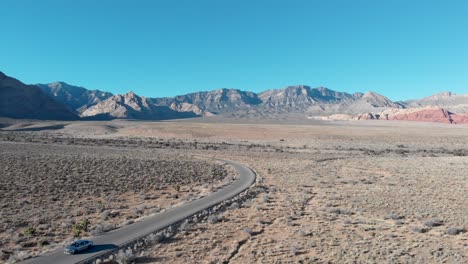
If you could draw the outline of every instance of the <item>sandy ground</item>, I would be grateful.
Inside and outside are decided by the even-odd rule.
[[[127,145],[127,149],[156,149],[217,157],[239,161],[255,169],[262,178],[267,190],[254,199],[225,211],[216,220],[192,225],[176,235],[138,254],[137,263],[414,263],[468,263],[468,257],[468,205],[468,127],[437,124],[393,122],[380,123],[370,122],[326,122],[296,125],[286,124],[239,124],[195,122],[147,122],[115,121],[111,122],[46,123],[25,126],[15,125],[24,130],[22,141],[35,142],[54,139],[56,144],[86,145],[99,143],[105,146]],[[19,141],[11,138],[15,132],[2,132],[3,141]]]

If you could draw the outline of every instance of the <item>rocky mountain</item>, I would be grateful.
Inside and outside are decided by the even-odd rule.
[[[268,90],[259,94],[259,97],[262,102],[262,108],[271,111],[279,113],[298,112],[303,112],[308,111],[312,107],[318,110],[321,109],[320,105],[329,104],[348,104],[363,96],[359,93],[357,93],[352,95],[347,93],[333,91],[329,89],[321,87],[317,88],[313,88],[303,85],[299,85],[297,86],[291,86],[281,89]]]
[[[133,92],[130,92],[124,95],[115,95],[85,110],[80,116],[86,118],[107,119],[120,118],[131,119],[154,120],[172,119],[194,117],[197,115],[192,112],[178,112],[173,110],[166,106],[157,106],[149,99],[137,95]]]
[[[383,96],[373,92],[348,94],[343,92],[337,92],[324,87],[314,88],[308,86],[300,85],[298,86],[290,86],[283,89],[269,90],[258,94],[262,101],[262,108],[264,112],[281,113],[305,113],[310,116],[315,116],[339,114],[353,114],[371,111],[380,111],[389,108],[402,108],[402,106],[393,102],[389,99]]]
[[[16,79],[6,76],[4,73],[0,72],[0,116],[4,117],[30,119],[57,120],[71,120],[78,119],[78,117],[64,105],[56,101],[43,92],[39,87],[32,85],[27,85]]]
[[[100,102],[112,96],[112,93],[95,90],[89,90],[85,88],[76,86],[70,85],[64,82],[55,82],[48,84],[36,84],[40,89],[50,96],[54,98],[58,101],[66,105],[68,108],[77,113],[80,114],[90,107],[95,105]]]
[[[468,94],[463,94],[459,95],[449,92],[444,92],[436,94],[420,99],[410,100],[403,102],[407,108],[422,107],[440,107],[456,113],[468,113]]]
[[[216,114],[248,109],[260,105],[262,101],[258,97],[256,93],[243,91],[235,89],[220,89],[211,91],[192,93],[175,97],[163,98],[155,98],[151,100],[158,106],[167,106],[176,111],[186,112],[191,111],[199,115],[208,116]]]
[[[382,111],[388,109],[398,109],[403,108],[403,106],[395,103],[386,97],[382,95],[372,92],[367,92],[360,98],[352,103],[348,105],[344,105],[344,107],[335,113],[356,114],[367,112],[375,112]]]

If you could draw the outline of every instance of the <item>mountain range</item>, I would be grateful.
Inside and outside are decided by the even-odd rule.
[[[450,123],[464,123],[464,114],[468,113],[468,94],[457,95],[449,92],[445,92],[420,99],[395,102],[384,96],[373,92],[351,94],[343,92],[334,91],[324,87],[313,88],[305,85],[289,86],[282,89],[273,89],[258,93],[243,91],[236,89],[222,89],[192,93],[173,97],[155,98],[147,98],[131,92],[120,95],[98,90],[91,90],[61,82],[46,84],[27,85],[0,72],[0,116],[15,118],[70,120],[89,119],[103,120],[119,118],[128,119],[154,120],[175,119],[218,115],[228,117],[249,117],[274,118],[278,116],[301,115],[305,118],[314,119],[380,119],[384,117],[389,120],[393,119],[400,120],[433,121],[440,122],[441,118]],[[437,120],[431,120],[430,116],[438,116]],[[427,113],[431,111],[439,111],[433,115]],[[420,116],[417,111],[426,111]]]

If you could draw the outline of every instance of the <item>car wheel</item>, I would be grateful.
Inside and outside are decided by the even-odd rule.
[[[76,250],[72,250],[74,251],[71,251],[71,254],[76,254]]]

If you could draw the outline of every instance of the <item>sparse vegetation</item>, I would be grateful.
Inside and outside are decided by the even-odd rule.
[[[267,186],[270,192],[259,192],[254,198],[233,203],[222,214],[222,221],[200,217],[167,233],[148,236],[144,240],[155,241],[152,248],[145,249],[145,253],[133,252],[141,262],[212,263],[288,262],[317,263],[330,261],[343,263],[359,261],[373,263],[466,263],[464,242],[467,238],[466,230],[468,221],[464,205],[466,174],[466,160],[463,156],[468,148],[465,128],[450,129],[413,127],[337,126],[325,124],[318,126],[219,125],[213,124],[158,123],[143,125],[133,122],[128,127],[125,121],[119,121],[127,129],[125,133],[103,138],[68,138],[70,134],[48,136],[44,133],[18,133],[6,132],[10,137],[1,155],[18,159],[16,142],[28,143],[23,152],[29,152],[27,161],[40,164],[38,160],[59,163],[54,167],[47,165],[35,166],[30,176],[26,170],[22,172],[26,179],[35,177],[34,172],[48,173],[51,182],[43,180],[35,184],[21,183],[27,193],[40,194],[47,187],[63,185],[66,178],[56,178],[52,172],[56,170],[69,176],[77,191],[68,188],[47,200],[51,207],[47,213],[21,220],[22,212],[14,208],[25,208],[29,213],[39,206],[29,197],[7,200],[13,210],[2,210],[2,219],[11,219],[12,215],[18,215],[18,226],[3,226],[4,242],[11,250],[2,258],[6,261],[18,247],[28,252],[32,242],[36,243],[36,251],[41,245],[40,238],[47,234],[52,234],[48,240],[53,246],[58,241],[52,236],[62,230],[71,230],[74,222],[88,217],[92,223],[88,234],[106,229],[102,225],[108,224],[117,227],[133,222],[138,217],[164,210],[178,203],[195,199],[216,187],[212,183],[223,176],[212,177],[213,170],[203,170],[211,164],[192,159],[188,154],[199,154],[238,161],[254,168],[263,177],[257,184]],[[119,171],[120,163],[133,169],[107,174],[97,182],[91,180],[89,186],[73,180],[78,174],[87,179],[102,174],[109,167]],[[166,179],[163,172],[174,172],[157,159],[181,167],[195,164],[188,170],[181,170],[184,180],[171,175]],[[38,229],[35,237],[21,236],[22,230],[29,225]],[[138,126],[150,127],[142,138],[127,138],[128,133],[140,133]],[[425,224],[435,218],[443,221],[443,225]],[[49,153],[38,155],[33,146],[38,146]],[[5,171],[9,171],[17,165],[5,163]],[[199,178],[186,178],[192,172],[197,172]],[[124,150],[107,154],[102,149]],[[147,170],[154,165],[162,165],[161,169]],[[190,192],[197,185],[203,192]],[[63,148],[70,148],[78,153],[66,152]],[[70,204],[60,202],[75,197]],[[105,179],[121,178],[115,183]],[[164,243],[156,242],[168,236]],[[11,235],[5,231],[15,229]],[[63,215],[58,208],[68,213]],[[180,162],[170,163],[179,158]],[[18,201],[16,206],[10,201]]]

